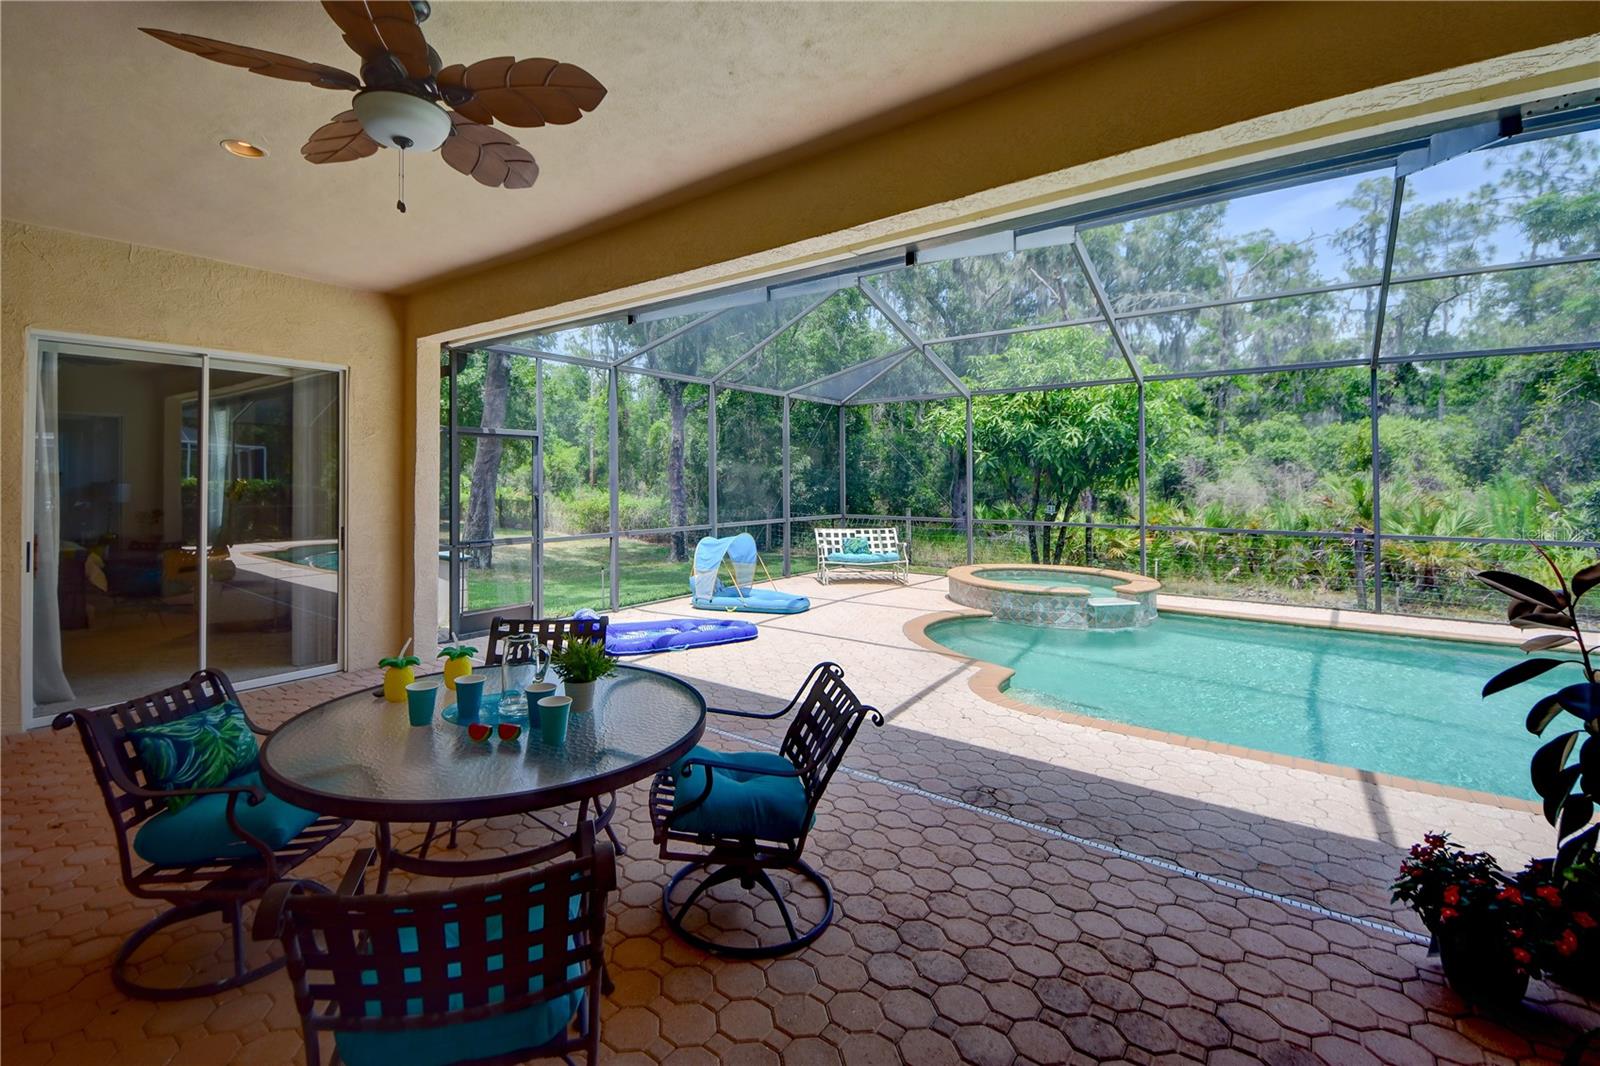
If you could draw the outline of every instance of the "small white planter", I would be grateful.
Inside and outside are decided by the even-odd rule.
[[[571,699],[571,711],[576,712],[586,712],[592,709],[596,682],[588,682],[580,683],[568,681],[564,683],[565,692]]]

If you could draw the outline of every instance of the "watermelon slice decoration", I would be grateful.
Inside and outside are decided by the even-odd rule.
[[[486,742],[493,735],[493,728],[487,723],[472,723],[467,726],[467,733],[470,739],[476,742]]]
[[[500,740],[506,742],[516,742],[521,736],[522,728],[519,724],[503,722],[498,724],[498,735]]]

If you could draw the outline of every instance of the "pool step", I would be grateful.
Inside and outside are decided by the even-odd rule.
[[[1112,628],[1136,625],[1139,604],[1137,601],[1117,596],[1092,596],[1087,600],[1090,628]]]

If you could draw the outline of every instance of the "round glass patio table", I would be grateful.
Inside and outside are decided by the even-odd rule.
[[[314,706],[276,729],[261,748],[259,769],[271,792],[307,810],[377,823],[381,887],[391,867],[446,877],[499,873],[536,864],[571,848],[571,836],[518,854],[482,859],[441,860],[427,857],[435,824],[532,813],[577,803],[579,821],[590,820],[597,831],[608,826],[618,788],[650,777],[687,753],[700,739],[705,726],[706,703],[696,688],[671,675],[642,667],[618,665],[615,675],[596,683],[592,710],[571,713],[565,743],[551,746],[542,740],[535,706],[518,742],[474,742],[463,727],[444,720],[442,710],[454,704],[455,693],[442,687],[431,726],[411,727],[406,704],[387,703],[367,689]],[[416,854],[393,847],[391,823],[428,823],[430,828]],[[484,670],[486,695],[499,692],[498,670]]]

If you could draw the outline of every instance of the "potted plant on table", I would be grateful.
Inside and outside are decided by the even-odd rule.
[[[615,672],[617,659],[607,654],[603,645],[597,642],[575,639],[550,657],[550,663],[563,680],[566,693],[572,700],[571,708],[573,712],[589,711],[592,707],[595,683]]]
[[[1506,1005],[1521,999],[1530,976],[1547,976],[1581,994],[1593,996],[1600,981],[1600,865],[1596,852],[1596,801],[1600,796],[1600,677],[1577,615],[1580,599],[1600,584],[1600,562],[1577,571],[1569,581],[1548,553],[1536,547],[1556,578],[1554,588],[1506,571],[1484,571],[1478,580],[1509,597],[1508,621],[1519,629],[1540,630],[1522,643],[1523,652],[1561,653],[1522,660],[1485,683],[1484,697],[1559,670],[1565,684],[1536,701],[1526,716],[1526,729],[1538,737],[1566,714],[1580,725],[1545,742],[1531,758],[1530,777],[1546,818],[1555,829],[1555,857],[1535,861],[1515,875],[1506,875],[1488,853],[1467,853],[1442,833],[1430,834],[1412,849],[1393,887],[1393,898],[1413,906],[1433,934],[1447,981],[1466,999],[1486,1005]]]

